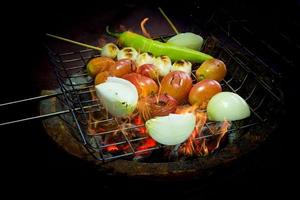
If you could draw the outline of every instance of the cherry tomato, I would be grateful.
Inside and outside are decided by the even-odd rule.
[[[112,76],[121,77],[126,74],[133,72],[137,69],[136,68],[135,62],[129,59],[120,59],[122,60],[118,60],[115,64],[110,67],[109,72]]]
[[[206,108],[207,105],[209,100],[216,94],[222,91],[221,85],[216,81],[214,80],[206,79],[202,81],[201,81],[194,85],[190,91],[189,96],[189,103],[192,105],[196,104],[202,109]]]
[[[155,94],[158,92],[158,88],[157,84],[154,80],[150,78],[137,73],[130,73],[123,76],[121,77],[129,81],[135,85],[136,87],[140,98],[145,97],[146,97],[151,94]]]
[[[169,73],[162,79],[161,84],[161,93],[163,94],[165,93],[173,97],[180,103],[188,96],[189,92],[192,87],[192,80],[190,76],[186,73],[181,71],[175,71]]]
[[[219,81],[219,82],[223,80],[225,76],[227,71],[226,66],[223,61],[216,59],[209,59],[202,63],[198,69],[196,71],[196,76],[198,81],[200,81],[206,79],[210,79],[214,80]]]
[[[155,66],[152,64],[145,64],[141,65],[139,68],[138,66],[137,73],[138,73],[142,75],[146,76],[153,79],[153,80],[157,80],[158,78],[158,74],[155,70]]]
[[[166,94],[163,94],[159,95],[151,95],[147,97],[140,99],[138,106],[138,110],[145,120],[147,120],[156,116],[165,116],[171,113],[174,113],[177,107],[177,100],[171,96]]]
[[[95,85],[97,85],[101,83],[104,83],[107,79],[109,75],[109,72],[107,71],[103,71],[105,72],[101,72],[97,74],[94,81]]]
[[[98,73],[109,70],[109,68],[115,64],[115,61],[113,59],[106,57],[95,57],[90,60],[87,65],[87,70],[89,74],[91,77],[95,77]]]

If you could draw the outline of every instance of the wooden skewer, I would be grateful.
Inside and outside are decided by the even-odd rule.
[[[47,36],[58,39],[64,41],[74,44],[88,48],[100,51],[102,50],[102,48],[86,44],[72,40],[58,36],[52,34],[46,33],[46,37]]]
[[[92,49],[99,51],[103,50],[102,49],[102,48],[86,44],[72,40],[62,37],[47,33],[46,32],[46,36],[54,38],[67,42],[81,46]],[[180,33],[178,31],[172,22],[160,7],[158,7],[159,10],[164,17],[167,21],[176,34]]]
[[[179,33],[177,29],[170,19],[168,17],[160,7],[158,7],[159,10],[164,17],[167,21],[176,34],[180,34]]]

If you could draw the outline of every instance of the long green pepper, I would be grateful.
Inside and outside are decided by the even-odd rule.
[[[109,31],[107,26],[107,33],[113,36],[118,38],[119,44],[122,46],[132,47],[139,51],[143,52],[147,52],[151,53],[155,56],[162,56],[164,55],[169,56],[172,61],[183,60],[181,59],[196,63],[201,63],[205,61],[205,60],[212,59],[213,57],[207,54],[191,49],[177,46],[150,39],[138,34],[128,31],[127,31],[120,33],[113,33]]]

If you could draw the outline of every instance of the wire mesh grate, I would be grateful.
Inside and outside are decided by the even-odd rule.
[[[99,56],[98,52],[91,50],[84,50],[75,52],[57,53],[51,50],[49,53],[50,60],[54,68],[60,88],[63,94],[59,101],[65,108],[70,110],[71,118],[63,118],[74,131],[77,139],[84,144],[97,160],[108,161],[120,158],[134,159],[138,154],[150,152],[158,149],[167,147],[163,145],[158,145],[146,149],[140,148],[141,144],[150,138],[146,135],[138,134],[139,129],[145,126],[142,124],[135,124],[125,119],[118,119],[110,116],[95,96],[95,91],[92,78],[88,76],[86,69],[86,64],[88,60],[95,56]],[[240,135],[259,124],[263,125],[274,118],[274,109],[280,102],[281,97],[276,94],[273,90],[273,86],[269,84],[269,74],[266,80],[264,74],[259,75],[248,66],[255,65],[255,68],[263,68],[264,66],[256,60],[250,61],[248,55],[244,57],[238,52],[234,52],[225,46],[214,36],[210,36],[206,41],[202,50],[206,53],[210,54],[224,61],[228,69],[228,74],[221,83],[223,91],[230,91],[238,94],[245,99],[250,106],[251,110],[251,117],[237,122],[231,122],[232,124],[228,130],[228,135],[233,134]],[[204,127],[206,131],[194,140],[200,140],[205,138],[216,137],[215,131],[211,131],[212,127],[216,127],[216,122],[207,122]],[[193,70],[192,75],[195,79],[195,70]],[[92,130],[101,130],[96,132]],[[111,141],[112,135],[114,139]]]

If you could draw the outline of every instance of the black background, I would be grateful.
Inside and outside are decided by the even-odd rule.
[[[188,199],[194,199],[200,197],[240,196],[240,194],[254,197],[262,195],[266,196],[283,194],[283,189],[287,182],[281,179],[289,175],[283,167],[290,161],[283,161],[283,157],[286,158],[285,150],[291,150],[285,147],[285,135],[291,135],[296,134],[287,127],[283,126],[263,145],[253,153],[237,162],[229,169],[220,169],[217,175],[209,179],[187,182],[155,182],[129,179],[128,177],[108,177],[97,172],[94,167],[67,154],[58,147],[45,133],[39,121],[24,123],[0,128],[1,141],[1,158],[2,176],[6,186],[13,188],[32,187],[26,193],[34,192],[34,189],[39,188],[51,192],[55,192],[69,186],[75,188],[69,193],[84,193],[88,192],[99,194],[99,199],[103,193],[108,194],[132,196],[137,189],[148,196],[155,195],[160,192],[167,194],[183,195]],[[17,99],[39,95],[40,87],[36,76],[40,66],[40,61],[45,52],[43,45],[45,32],[64,29],[63,22],[76,21],[84,16],[88,16],[95,12],[105,12],[105,8],[119,8],[128,2],[115,2],[111,5],[107,5],[102,2],[75,2],[65,3],[52,1],[41,3],[25,3],[11,2],[7,5],[2,7],[0,27],[1,49],[1,103]],[[268,23],[268,27],[274,27],[274,35],[278,34],[280,29],[285,26],[290,18],[295,18],[299,21],[299,2],[295,1],[279,3],[273,2],[262,3],[253,1],[249,2],[231,1],[224,3],[213,1],[209,3],[203,3],[203,13],[209,12],[217,6],[225,7],[235,14],[244,15],[263,32],[267,32],[261,22]],[[294,91],[296,86],[296,69],[287,65],[283,69],[284,81],[284,89],[287,105],[292,105],[296,96]],[[34,115],[38,112],[36,105],[26,105],[19,107],[14,107],[0,111],[1,120],[22,117],[25,112]],[[148,6],[162,5],[175,14],[179,8],[186,10],[190,9],[188,0],[182,3],[171,3],[154,1]],[[150,2],[135,1],[129,3],[138,4],[146,4]],[[283,124],[293,117],[283,117]],[[53,181],[52,186],[45,186]],[[291,28],[296,30],[300,26]]]

